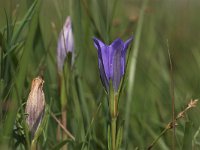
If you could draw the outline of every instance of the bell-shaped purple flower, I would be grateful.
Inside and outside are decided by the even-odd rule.
[[[115,92],[117,92],[119,88],[120,83],[125,71],[126,59],[126,53],[129,45],[133,39],[133,37],[131,37],[125,42],[124,42],[119,38],[116,39],[111,45],[107,45],[103,43],[103,42],[96,38],[92,39],[94,40],[94,44],[98,51],[98,63],[100,72],[100,76],[103,84],[107,91],[109,91],[109,83],[111,79],[113,86]]]
[[[73,36],[72,27],[71,18],[68,16],[63,27],[62,31],[60,33],[58,41],[57,50],[57,63],[59,72],[62,72],[63,67],[65,59],[67,55],[67,53],[71,52],[72,54],[74,51],[74,40]]]

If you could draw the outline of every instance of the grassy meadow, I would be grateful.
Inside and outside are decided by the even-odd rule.
[[[111,44],[117,37],[125,41],[133,35],[134,38],[128,49],[126,70],[119,99],[118,112],[119,124],[123,127],[122,142],[119,150],[148,150],[154,140],[152,149],[157,150],[200,150],[200,104],[191,105],[191,100],[200,99],[200,1],[196,0],[0,0],[0,149],[15,149],[19,150],[30,149],[31,145],[30,136],[25,123],[25,107],[30,90],[32,80],[38,76],[42,76],[44,81],[43,89],[47,108],[43,118],[45,123],[40,126],[41,132],[36,142],[35,149],[46,150],[66,149],[71,150],[108,150],[108,124],[110,120],[109,115],[108,99],[100,78],[99,72],[97,51],[92,38],[97,37],[107,44]],[[73,68],[65,70],[63,80],[60,79],[57,66],[57,48],[58,38],[67,16],[71,16],[74,39],[74,50],[75,56]],[[65,102],[66,120],[63,127],[62,121],[63,113],[62,106]],[[175,121],[174,119],[180,112],[184,113]],[[61,93],[63,81],[66,87]]]

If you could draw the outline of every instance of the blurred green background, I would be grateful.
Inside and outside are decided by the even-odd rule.
[[[50,107],[51,111],[55,113],[59,119],[61,111],[60,104],[60,97],[58,89],[58,77],[56,59],[56,52],[58,36],[67,16],[71,15],[75,41],[75,50],[76,56],[75,67],[73,71],[74,79],[69,86],[72,92],[68,96],[68,129],[76,138],[76,142],[68,141],[69,149],[79,149],[83,143],[87,143],[87,149],[107,149],[107,125],[108,119],[107,115],[108,111],[106,95],[104,91],[99,77],[97,55],[92,38],[97,37],[108,44],[118,37],[122,38],[125,42],[132,34],[134,36],[134,40],[129,52],[129,56],[128,65],[125,77],[126,79],[123,92],[120,98],[119,110],[119,116],[122,120],[125,119],[125,136],[123,139],[122,149],[132,150],[133,149],[146,149],[172,119],[172,97],[169,90],[174,90],[175,104],[175,113],[176,115],[185,108],[191,99],[198,99],[200,95],[200,22],[199,14],[200,12],[200,1],[196,0],[75,0],[38,0],[36,4],[33,0],[0,0],[0,114],[0,147],[6,149],[17,149],[13,144],[17,142],[22,143],[23,139],[16,138],[13,134],[13,128],[15,127],[16,113],[20,114],[19,108],[26,102],[30,88],[32,79],[39,75],[43,76],[45,81],[44,88],[46,102]],[[199,133],[200,127],[200,107],[198,104],[197,107],[188,111],[184,118],[177,122],[175,145],[175,149],[196,150],[200,149],[200,137]],[[57,138],[57,132],[58,124],[50,117],[40,139],[39,144],[40,149],[57,149],[62,141]],[[171,129],[159,139],[154,148],[160,150],[168,150],[172,148],[172,139],[173,133]],[[168,50],[170,51],[173,68],[172,72],[173,76],[174,89],[171,89],[170,64]],[[19,143],[18,149],[24,149]],[[98,109],[100,102],[103,105]]]

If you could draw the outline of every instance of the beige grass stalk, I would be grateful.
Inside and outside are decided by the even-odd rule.
[[[174,127],[177,125],[177,121],[181,119],[182,118],[184,118],[186,112],[190,109],[196,107],[198,100],[199,99],[194,99],[196,100],[190,100],[190,101],[187,106],[183,111],[179,112],[177,116],[175,118],[175,122],[172,121],[168,123],[164,129],[156,139],[148,146],[147,150],[151,150],[155,145],[160,138],[170,129],[176,128]]]

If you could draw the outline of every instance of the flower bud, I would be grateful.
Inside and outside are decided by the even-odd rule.
[[[57,52],[57,63],[59,72],[62,72],[63,67],[64,63],[65,60],[68,53],[72,53],[73,55],[74,47],[74,42],[72,28],[71,18],[68,16],[63,27],[62,31],[60,33],[58,41]]]
[[[40,77],[36,77],[38,78],[33,79],[31,87],[31,90],[29,94],[25,110],[25,113],[28,115],[26,119],[26,123],[28,124],[29,129],[31,133],[31,137],[33,138],[35,133],[39,126],[43,118],[43,116],[45,108],[45,98],[43,90],[43,86],[44,80]]]

